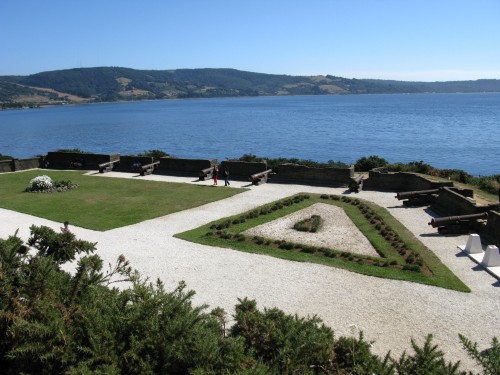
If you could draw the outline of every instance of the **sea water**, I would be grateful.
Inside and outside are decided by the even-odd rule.
[[[500,93],[482,93],[478,94],[437,94],[250,97],[129,102],[61,106],[24,110],[0,111],[0,153],[22,158],[57,150],[73,148],[96,153],[119,153],[123,155],[140,153],[146,150],[159,149],[177,157],[226,160],[248,154],[272,158],[281,157],[307,159],[324,162],[330,160],[353,163],[362,156],[378,155],[392,162],[423,161],[438,168],[461,169],[475,175],[500,174]]]

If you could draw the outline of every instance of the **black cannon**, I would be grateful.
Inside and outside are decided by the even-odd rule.
[[[432,226],[433,228],[437,228],[439,233],[448,234],[448,233],[459,234],[465,234],[472,230],[477,232],[481,231],[481,225],[484,225],[478,220],[485,220],[488,216],[487,211],[482,213],[472,214],[456,216],[451,216],[438,218],[434,218],[427,224]]]
[[[362,188],[363,180],[364,177],[362,175],[358,175],[360,176],[351,177],[349,183],[349,191],[358,193]]]
[[[268,169],[268,170],[253,174],[249,176],[249,181],[251,181],[253,185],[259,185],[268,181],[269,175],[272,171],[272,169]]]
[[[154,162],[150,164],[142,165],[139,168],[139,172],[141,176],[149,175],[153,173],[156,166],[160,164],[159,160],[158,162]]]
[[[114,164],[119,163],[120,160],[118,158],[117,160],[109,161],[111,162],[102,163],[98,165],[99,173],[103,173],[108,172],[113,170]]]
[[[403,192],[397,193],[396,198],[399,200],[404,200],[402,205],[409,206],[423,206],[428,205],[434,202],[438,196],[438,192],[442,189],[439,188],[435,189]]]
[[[210,168],[207,168],[200,170],[199,175],[199,181],[209,180],[212,179],[213,175],[213,167],[208,167]]]

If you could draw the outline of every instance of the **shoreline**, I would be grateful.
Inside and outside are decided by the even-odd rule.
[[[409,93],[342,93],[332,94],[310,95],[302,94],[296,95],[292,94],[286,95],[259,95],[237,96],[226,96],[200,97],[178,98],[150,99],[126,100],[105,101],[95,102],[79,102],[53,103],[48,103],[40,104],[32,108],[28,107],[16,108],[0,108],[0,112],[10,110],[28,110],[64,106],[73,106],[97,104],[129,103],[140,102],[174,101],[195,100],[226,99],[261,98],[288,97],[306,97],[329,96],[371,96],[373,95],[378,96],[391,95],[389,96],[402,95],[466,95],[470,94],[473,95],[477,94],[481,95],[496,94],[500,94],[500,91],[467,92],[431,92]]]

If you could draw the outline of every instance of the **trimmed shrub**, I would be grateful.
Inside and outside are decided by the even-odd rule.
[[[34,178],[29,182],[29,186],[27,190],[30,191],[45,191],[50,189],[54,186],[53,181],[49,176],[45,175],[41,175]]]

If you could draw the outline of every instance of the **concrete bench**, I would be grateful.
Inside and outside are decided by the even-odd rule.
[[[251,181],[253,185],[259,185],[267,182],[269,175],[272,171],[272,169],[267,169],[269,170],[264,171],[254,174],[250,175],[249,180],[250,181]]]
[[[139,168],[139,172],[141,176],[152,174],[156,166],[160,164],[160,162],[153,162],[153,163],[140,166]]]

